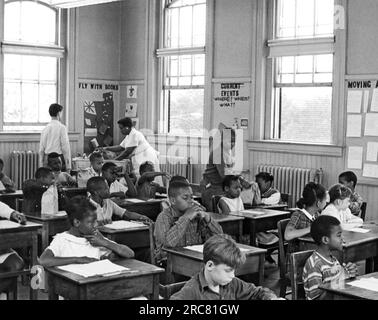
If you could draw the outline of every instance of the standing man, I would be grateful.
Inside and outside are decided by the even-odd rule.
[[[39,153],[39,167],[47,166],[47,158],[48,154],[53,153],[58,153],[62,160],[62,171],[71,170],[71,154],[69,140],[67,131],[66,126],[61,123],[60,121],[63,108],[64,107],[60,105],[55,103],[50,105],[49,109],[49,113],[51,117],[51,121],[43,130],[41,134]]]

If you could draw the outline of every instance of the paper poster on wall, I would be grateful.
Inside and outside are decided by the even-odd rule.
[[[126,97],[129,99],[137,99],[138,87],[139,86],[133,85],[129,85],[127,86],[127,90]]]
[[[378,159],[378,142],[368,142],[367,145],[367,152],[366,161],[376,162]]]
[[[363,174],[361,174],[365,177],[372,178],[378,178],[378,165],[376,164],[367,164],[365,163],[364,165]]]
[[[365,125],[365,136],[378,136],[378,113],[368,113],[366,114]]]
[[[348,91],[347,106],[347,112],[350,113],[360,113],[361,111],[362,97],[362,93],[364,93],[360,90],[350,90]]]
[[[125,117],[134,118],[137,116],[137,103],[126,103],[125,110]]]
[[[347,165],[349,169],[362,169],[363,153],[363,148],[361,147],[349,147],[348,150],[348,158]]]
[[[368,109],[369,99],[369,92],[368,90],[364,90],[364,97],[363,108],[363,112],[366,113]]]
[[[372,100],[371,105],[371,111],[374,112],[378,112],[378,89],[374,89],[373,92]]]
[[[362,115],[358,114],[360,115],[348,115],[347,118],[347,137],[361,137],[362,119]]]

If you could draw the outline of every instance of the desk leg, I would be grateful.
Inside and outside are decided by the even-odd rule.
[[[265,257],[265,253],[261,253],[263,254],[260,254],[259,265],[259,276],[258,281],[259,281],[258,285],[262,285],[264,280],[264,267]]]
[[[153,234],[154,228],[153,230],[153,225],[152,223],[149,227],[149,232],[150,248],[150,262],[151,264],[155,264],[154,249],[154,241]]]
[[[159,276],[160,275],[157,274],[153,275],[153,289],[151,297],[152,300],[159,300]]]
[[[43,225],[41,237],[42,243],[42,252],[48,247],[49,243],[49,225],[48,223],[44,223]]]
[[[55,277],[51,275],[51,276],[48,277],[48,299],[51,300],[57,300],[59,299],[58,294],[55,293]]]
[[[38,244],[38,236],[37,232],[33,232],[32,239],[31,256],[31,260],[30,262],[32,267],[38,264],[37,258]],[[31,278],[29,279],[30,283],[30,299],[33,300],[37,300],[38,296],[38,292],[37,288],[35,291],[31,286]]]
[[[168,253],[167,258],[166,276],[166,280],[167,284],[171,284],[175,282],[174,276],[173,273],[173,267],[172,262],[171,255],[172,254]]]
[[[242,235],[243,235],[243,222],[241,219],[238,224],[238,234],[236,238],[237,238],[237,242],[240,243]]]
[[[250,234],[250,245],[256,247],[256,222],[254,220],[250,220],[249,226]]]

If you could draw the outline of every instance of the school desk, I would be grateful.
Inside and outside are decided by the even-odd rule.
[[[202,200],[201,193],[195,193],[197,194],[193,194],[193,200],[198,201],[200,204]],[[167,194],[165,193],[161,193],[163,194],[156,193],[155,197],[157,198],[155,199],[167,199]]]
[[[291,213],[287,211],[272,210],[270,209],[256,208],[258,209],[253,209],[249,212],[248,210],[243,212],[231,212],[230,215],[232,215],[245,218],[244,223],[244,229],[250,236],[250,246],[256,246],[256,233],[276,229],[278,221],[285,219],[290,218]]]
[[[21,199],[23,198],[23,194],[22,190],[16,190],[15,192],[9,193],[0,193],[0,201],[7,204],[9,206],[13,209],[15,210],[17,209],[16,205],[17,201],[17,199]]]
[[[364,229],[369,229],[370,231],[366,233],[360,233],[344,230],[343,235],[344,243],[342,252],[335,251],[333,254],[341,262],[355,262],[365,260],[367,260],[366,267],[366,273],[370,273],[378,270],[378,265],[377,261],[378,253],[378,223],[374,222],[366,222],[363,226]],[[316,248],[314,241],[310,235],[299,238],[299,244],[300,250],[311,250]]]
[[[57,300],[59,296],[72,300],[107,300],[126,299],[139,296],[150,296],[151,299],[158,300],[159,294],[159,274],[164,272],[164,269],[133,259],[124,259],[113,262],[131,270],[110,276],[96,276],[86,278],[76,274],[58,269],[57,267],[46,268],[48,279],[48,284],[49,300]]]
[[[151,263],[154,263],[154,253],[153,226],[143,225],[130,228],[117,230],[108,228],[103,226],[99,227],[99,231],[106,237],[110,240],[117,242],[117,243],[126,245],[132,249],[142,249],[149,248],[150,252],[150,258]]]
[[[174,283],[174,274],[178,274],[184,276],[191,277],[198,273],[203,266],[203,253],[195,251],[182,247],[175,248],[163,248],[167,253],[167,261],[166,276],[168,283]],[[235,272],[236,275],[245,275],[258,274],[258,283],[261,284],[264,278],[264,266],[266,250],[241,244],[238,244],[238,247],[248,249],[245,253],[246,257],[246,262],[239,268]]]
[[[231,215],[227,215],[215,213],[209,213],[212,219],[216,221],[221,225],[223,232],[224,233],[235,237],[238,242],[240,241],[240,238],[243,232],[243,223],[244,217],[240,217]]]
[[[279,203],[281,204],[269,205],[265,205],[253,206],[249,204],[244,204],[244,208],[247,210],[248,209],[268,209],[272,210],[287,211],[288,205],[287,203]]]
[[[156,221],[157,217],[162,210],[161,207],[161,203],[164,199],[153,199],[146,201],[134,203],[135,202],[131,202],[126,199],[123,199],[125,200],[115,202],[119,205],[119,206],[128,210],[129,211],[134,212],[145,215],[146,216],[150,218],[151,220]]]
[[[349,279],[342,281],[338,284],[326,284],[320,285],[321,289],[327,292],[327,299],[332,300],[378,300],[378,292],[350,285],[349,283],[356,280],[367,278],[374,278],[378,280],[378,272],[374,273],[359,276],[354,279]]]
[[[30,267],[38,264],[37,258],[38,242],[38,231],[41,229],[42,225],[38,224],[28,221],[26,225],[22,225],[18,227],[12,228],[0,228],[0,250],[12,248],[14,249],[23,248],[31,248],[30,253]],[[30,289],[31,300],[35,300],[37,297],[37,290]]]
[[[48,247],[49,243],[49,237],[68,230],[70,229],[70,224],[67,216],[62,216],[48,215],[39,213],[25,214],[28,221],[31,221],[42,225],[42,229],[38,230],[41,236],[41,248],[42,252]]]

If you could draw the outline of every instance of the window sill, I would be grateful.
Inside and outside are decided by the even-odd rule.
[[[29,132],[25,131],[16,131],[12,132],[10,131],[4,132],[0,132],[0,141],[3,142],[39,142],[40,140],[40,132],[33,131]],[[77,142],[79,141],[80,133],[74,132],[70,132],[69,134],[68,132],[70,142]]]
[[[308,155],[339,157],[343,157],[343,151],[344,147],[340,146],[333,145],[319,144],[303,143],[287,142],[268,140],[263,140],[259,141],[248,141],[248,150],[257,151],[269,151],[283,153],[301,154]]]

